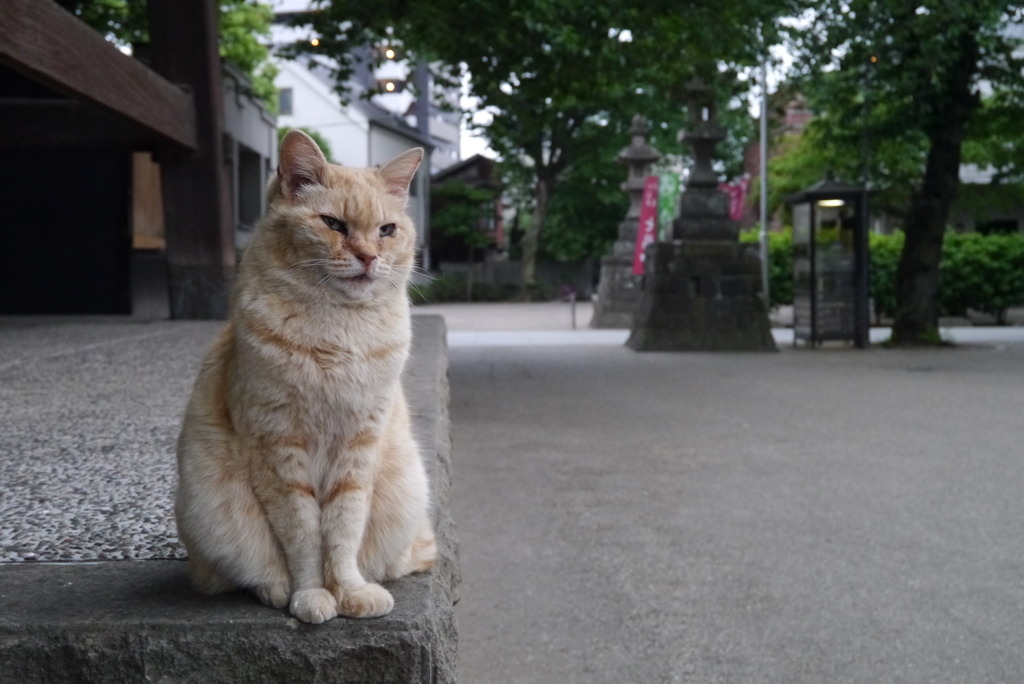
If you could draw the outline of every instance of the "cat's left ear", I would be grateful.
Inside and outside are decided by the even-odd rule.
[[[389,194],[404,198],[408,196],[409,186],[424,156],[424,148],[413,148],[399,155],[379,169],[378,173],[384,181]]]
[[[304,132],[293,129],[287,133],[282,141],[280,150],[278,172],[282,192],[289,200],[293,200],[300,189],[310,185],[326,185],[328,163],[315,141]]]

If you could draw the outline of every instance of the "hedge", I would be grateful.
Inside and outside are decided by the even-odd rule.
[[[940,310],[942,315],[963,316],[969,309],[993,315],[1001,325],[1005,323],[1007,308],[1024,305],[1024,234],[988,235],[950,232],[945,235],[940,270]],[[870,294],[874,304],[876,322],[881,317],[894,317],[896,307],[895,284],[897,266],[904,242],[904,235],[898,231],[891,235],[870,234],[869,239],[871,270]],[[771,307],[792,303],[792,238],[790,229],[770,235],[770,269]],[[743,242],[757,242],[757,233],[753,230],[740,235]]]
[[[976,233],[950,233],[945,236],[943,247],[943,257],[940,267],[940,306],[945,315],[965,315],[968,308],[995,316],[999,324],[1005,324],[1007,308],[1024,304],[1024,234],[983,235]]]
[[[769,232],[769,306],[773,309],[781,305],[791,304],[793,300],[793,253],[792,230],[788,226],[783,231],[775,232]],[[759,230],[754,228],[740,233],[740,241],[746,243],[759,243]]]

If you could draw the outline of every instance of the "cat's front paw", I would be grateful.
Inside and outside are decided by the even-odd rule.
[[[394,599],[388,591],[378,584],[369,583],[350,591],[337,592],[337,610],[339,615],[355,618],[369,618],[382,616],[387,614],[394,608]]]
[[[273,582],[255,587],[253,591],[263,604],[278,609],[284,608],[289,605],[290,585],[286,582]]]
[[[332,594],[325,589],[319,588],[315,589],[306,589],[297,591],[292,595],[289,609],[292,615],[304,622],[315,624],[320,624],[337,616],[338,614],[336,602]]]

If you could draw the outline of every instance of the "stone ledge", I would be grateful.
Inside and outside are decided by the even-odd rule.
[[[414,318],[414,346],[405,385],[433,485],[440,560],[432,573],[408,577],[388,585],[397,603],[391,615],[371,620],[336,619],[320,626],[304,625],[284,612],[264,607],[248,594],[203,597],[190,590],[184,563],[173,560],[0,564],[0,682],[38,683],[79,682],[258,683],[454,682],[457,633],[453,610],[460,582],[457,543],[448,507],[450,478],[447,365],[444,320],[437,315]]]

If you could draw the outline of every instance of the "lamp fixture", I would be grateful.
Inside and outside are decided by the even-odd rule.
[[[385,93],[401,93],[405,88],[406,83],[403,79],[384,78],[377,79],[376,84],[379,91]]]

